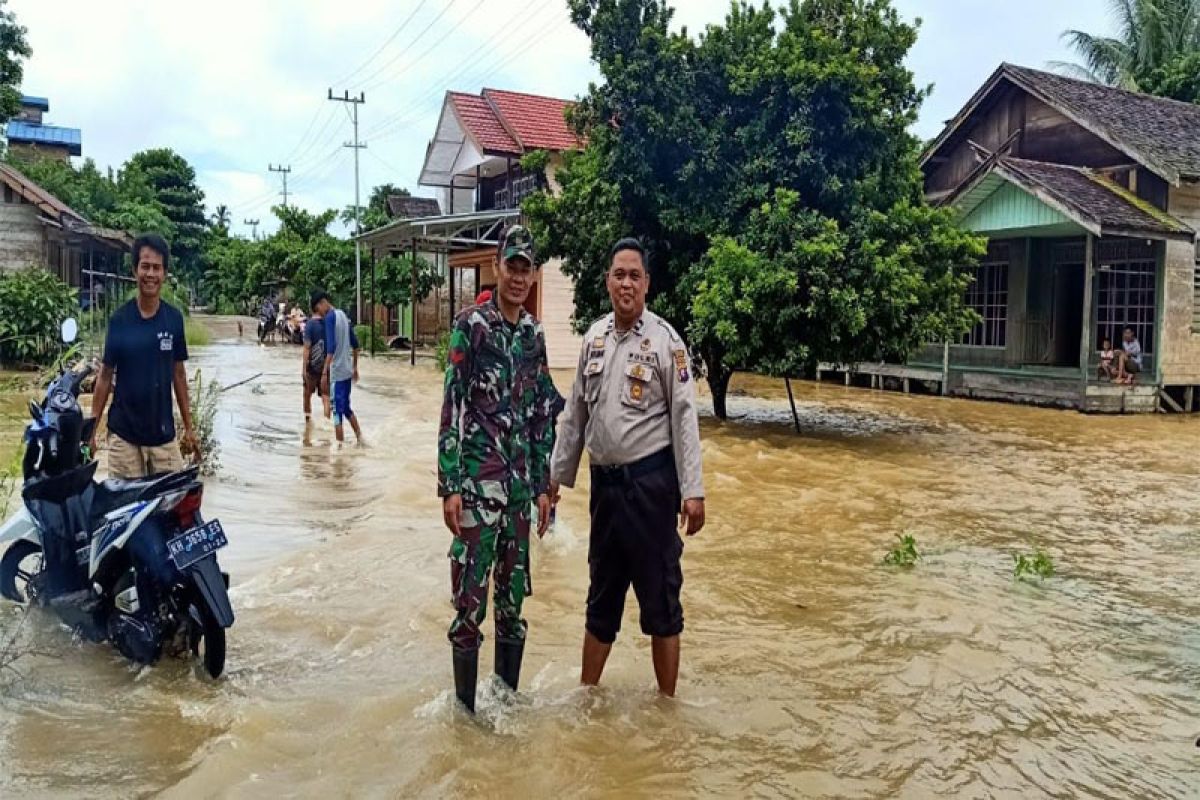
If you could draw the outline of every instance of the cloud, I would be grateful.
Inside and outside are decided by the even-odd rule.
[[[230,205],[238,231],[245,217],[259,217],[268,230],[275,225],[268,209],[279,200],[279,176],[267,173],[267,164],[290,163],[292,200],[315,210],[350,205],[353,197],[352,153],[341,145],[353,136],[346,107],[326,100],[327,90],[366,92],[359,129],[369,148],[361,153],[361,190],[388,181],[431,195],[414,184],[446,89],[477,91],[487,85],[569,98],[581,94],[598,74],[588,58],[588,40],[569,23],[564,0],[357,0],[351,7],[342,0],[207,0],[204,4],[143,0],[10,0],[10,8],[27,28],[34,54],[26,68],[25,91],[51,98],[50,122],[82,128],[84,155],[114,168],[143,147],[170,146],[194,164],[209,206]],[[1002,6],[975,0],[896,0],[904,17],[924,16],[923,36],[909,59],[919,81],[938,85],[917,128],[921,136],[934,133],[1002,59],[1038,66],[1063,55],[1055,37],[1062,28],[1105,29],[1095,4],[1080,0],[1015,0]],[[695,33],[724,18],[727,0],[679,0],[676,22]]]

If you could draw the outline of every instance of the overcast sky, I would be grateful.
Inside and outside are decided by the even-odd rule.
[[[220,202],[231,206],[236,231],[246,231],[245,218],[260,218],[266,231],[274,228],[269,206],[279,201],[279,176],[267,172],[268,164],[290,164],[291,200],[316,211],[353,202],[352,151],[342,146],[352,135],[346,106],[326,100],[327,89],[365,91],[359,126],[368,148],[360,153],[364,203],[370,186],[389,181],[423,195],[433,193],[414,184],[446,89],[476,92],[485,86],[573,98],[598,76],[589,61],[587,38],[569,24],[564,0],[227,0],[181,3],[152,0],[8,0],[35,51],[26,66],[24,92],[50,98],[48,122],[82,129],[84,155],[116,168],[137,149],[169,145],[195,165],[210,210]],[[922,17],[921,36],[909,59],[919,83],[935,85],[916,132],[923,137],[934,135],[1002,60],[1039,68],[1069,56],[1058,39],[1068,26],[1102,33],[1110,29],[1107,0],[894,0],[905,18]],[[677,21],[695,32],[723,17],[728,0],[677,0]]]

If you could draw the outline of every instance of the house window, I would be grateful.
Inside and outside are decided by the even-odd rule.
[[[1195,247],[1194,290],[1193,315],[1193,331],[1200,334],[1200,240],[1197,240]]]
[[[967,307],[975,311],[981,319],[964,338],[962,343],[967,345],[989,347],[1004,347],[1006,343],[1008,299],[1008,276],[1010,256],[1008,243],[991,243],[985,256],[976,269],[974,282],[968,287],[965,302]]]
[[[1097,282],[1097,346],[1106,338],[1119,348],[1125,326],[1132,328],[1145,353],[1153,353],[1155,336],[1157,252],[1154,245],[1145,241],[1120,239],[1096,242]]]

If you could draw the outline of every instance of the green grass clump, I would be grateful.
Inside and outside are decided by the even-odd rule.
[[[896,536],[898,541],[887,554],[884,558],[884,563],[888,565],[906,568],[912,568],[921,557],[916,547],[916,539],[910,534],[901,535]]]

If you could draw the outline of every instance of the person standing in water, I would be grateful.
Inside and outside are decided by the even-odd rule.
[[[325,345],[325,330],[323,316],[314,309],[311,317],[305,321],[303,329],[302,377],[303,387],[303,407],[306,423],[311,420],[311,397],[314,392],[318,393],[323,405],[324,417],[329,418],[331,414],[329,386],[323,381],[326,350]]]
[[[332,407],[336,439],[341,444],[344,440],[344,422],[349,421],[359,444],[363,444],[363,435],[350,401],[352,384],[358,382],[358,361],[360,346],[351,324],[345,313],[333,306],[327,293],[319,291],[311,296],[311,309],[323,317],[325,337],[325,357],[322,381],[326,393],[332,396]]]
[[[554,436],[553,418],[559,396],[550,377],[542,325],[522,307],[533,286],[537,270],[531,234],[521,226],[511,226],[501,235],[497,255],[498,287],[491,298],[458,314],[451,335],[439,432],[438,494],[443,500],[444,523],[453,535],[449,553],[452,601],[456,612],[449,629],[456,696],[469,711],[474,712],[481,630],[486,615],[489,578],[494,572],[495,672],[513,691],[517,689],[527,630],[521,611],[524,599],[531,593],[529,550],[532,503],[537,500],[539,538],[549,524],[548,471]]]
[[[660,693],[670,697],[675,695],[684,618],[680,601],[682,541],[677,531],[676,514],[689,537],[699,532],[706,522],[698,420],[686,346],[670,324],[645,308],[650,280],[642,245],[635,239],[621,239],[612,248],[606,282],[614,311],[593,324],[586,335],[551,466],[551,499],[557,504],[560,484],[572,488],[585,445],[591,460],[591,527],[589,549],[590,586],[588,591],[581,683],[597,685],[621,624],[627,591],[631,583],[639,602],[641,631],[651,638],[653,664]]]
[[[182,438],[190,453],[199,456],[199,446],[193,429],[185,363],[188,357],[182,312],[160,299],[170,260],[169,246],[163,238],[152,234],[139,237],[132,246],[133,269],[137,284],[137,296],[116,310],[110,320],[104,344],[103,361],[95,385],[91,412],[98,424],[112,395],[113,402],[108,421],[108,469],[109,477],[131,479],[183,469],[184,463],[176,436],[171,394],[177,401],[184,430]],[[94,432],[90,450],[97,451]]]

